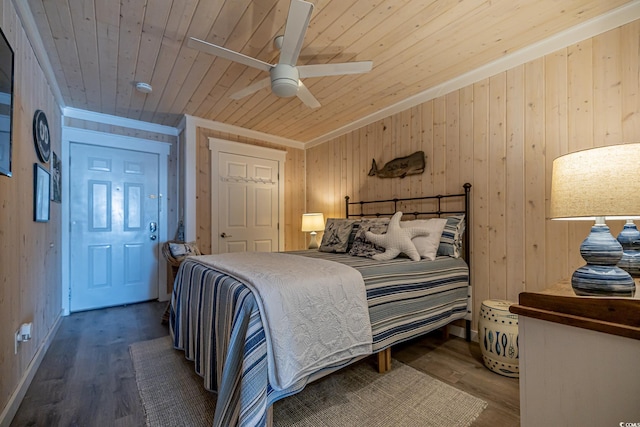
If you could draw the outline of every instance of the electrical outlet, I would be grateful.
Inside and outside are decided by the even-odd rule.
[[[31,333],[32,323],[23,323],[20,327],[15,333],[15,337],[14,354],[17,354],[18,348],[18,343],[28,341],[31,339]]]

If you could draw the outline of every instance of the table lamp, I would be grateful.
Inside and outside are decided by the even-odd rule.
[[[636,175],[640,167],[640,143],[631,143],[590,149],[561,156],[553,160],[550,209],[551,220],[595,220],[590,233],[580,247],[580,254],[587,263],[575,271],[572,276],[571,283],[576,295],[608,296],[633,296],[635,292],[634,280],[627,272],[617,266],[623,253],[621,244],[611,235],[605,219],[628,219],[639,218],[640,210],[640,178]]]
[[[302,232],[310,232],[311,238],[308,249],[316,249],[319,247],[316,236],[317,236],[317,231],[324,230],[325,226],[324,218],[322,213],[307,213],[302,215]]]

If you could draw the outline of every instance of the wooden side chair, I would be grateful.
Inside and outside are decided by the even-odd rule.
[[[195,242],[166,241],[162,246],[162,253],[171,268],[171,282],[174,283],[181,263],[188,257],[191,256],[203,255]],[[162,324],[167,324],[169,320],[171,300],[169,301],[161,319]]]

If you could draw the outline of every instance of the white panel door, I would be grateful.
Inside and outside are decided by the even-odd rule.
[[[218,249],[220,253],[251,251],[268,252],[277,251],[279,247],[278,242],[278,194],[279,190],[278,179],[278,162],[273,160],[240,155],[221,152],[219,156],[219,171],[220,175],[218,209]]]
[[[70,145],[70,247],[71,260],[70,271],[70,312],[144,301],[158,298],[158,231],[159,205],[158,182],[159,158],[157,154],[74,143]]]

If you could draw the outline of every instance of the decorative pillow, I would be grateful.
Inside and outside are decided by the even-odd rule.
[[[326,224],[321,244],[319,250],[325,252],[330,252],[345,253],[347,250],[349,238],[353,225],[358,220],[338,218],[328,218]]]
[[[380,234],[385,233],[387,229],[389,221],[389,218],[368,218],[359,221],[353,243],[349,251],[350,255],[354,256],[371,257],[377,254],[384,252],[384,248],[376,245],[366,239],[365,234],[366,231],[371,231]]]
[[[464,214],[447,217],[447,221],[441,237],[437,255],[440,256],[448,256],[456,258],[460,258],[462,251],[462,235],[464,234],[465,228]]]
[[[174,258],[187,257],[185,256],[196,255],[197,253],[195,249],[195,242],[191,242],[189,243],[169,243],[169,250],[171,254]]]
[[[348,239],[348,243],[346,252],[350,252],[351,249],[354,243],[356,235],[358,232],[360,228],[361,220],[356,220],[356,221],[353,225]]]
[[[442,234],[447,221],[445,218],[433,218],[429,219],[423,219],[408,221],[401,221],[399,225],[403,228],[408,228],[412,227],[426,230],[429,233],[425,236],[415,236],[412,240],[421,258],[430,260],[434,260],[436,257]]]
[[[374,243],[384,247],[386,249],[384,253],[374,255],[372,259],[381,260],[389,260],[395,258],[401,253],[405,254],[414,261],[420,261],[420,255],[411,239],[416,236],[424,236],[428,234],[428,230],[416,228],[402,228],[400,225],[400,220],[403,214],[402,212],[396,212],[391,219],[386,234],[382,235],[374,234],[370,232],[365,232],[365,237]]]

